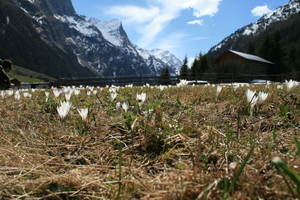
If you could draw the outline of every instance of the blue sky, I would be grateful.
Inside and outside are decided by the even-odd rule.
[[[289,2],[289,0],[71,0],[75,9],[78,14],[96,18],[102,21],[109,21],[113,19],[120,19],[124,29],[132,42],[142,48],[150,50],[154,48],[165,49],[176,55],[179,59],[183,60],[185,56],[192,58],[202,53],[206,53],[211,47],[217,44],[223,39],[244,26],[255,22],[264,14],[276,9],[276,8]]]

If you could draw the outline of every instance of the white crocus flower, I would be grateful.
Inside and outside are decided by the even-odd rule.
[[[116,104],[116,110],[117,112],[120,111],[121,105],[120,101],[119,103],[118,101]]]
[[[7,90],[7,94],[10,96],[12,96],[14,93],[14,91],[12,90]]]
[[[137,94],[137,99],[140,101],[139,106],[141,106],[144,102],[146,99],[146,93],[140,93],[142,94]]]
[[[2,97],[3,99],[5,97],[6,93],[7,92],[1,91],[0,94]]]
[[[67,87],[63,87],[62,90],[64,93],[68,93],[69,92],[71,88],[69,86]]]
[[[121,105],[125,112],[127,112],[129,107],[127,103],[126,105],[125,101],[122,105],[121,103]]]
[[[182,79],[182,81],[181,79],[179,83],[177,83],[177,87],[182,87],[188,85],[188,81],[184,79]]]
[[[17,92],[16,90],[15,95],[15,99],[18,100],[19,100],[21,96],[18,90]]]
[[[216,97],[217,99],[219,95],[222,89],[222,88],[223,87],[218,85],[216,89]]]
[[[111,102],[112,101],[117,97],[117,93],[114,92],[110,93]]]
[[[246,92],[247,102],[251,104],[252,106],[252,104],[255,105],[257,101],[257,98],[259,97],[255,96],[256,91],[252,91],[249,89],[247,89]]]
[[[112,85],[109,90],[111,92],[115,92],[115,93],[119,91],[120,87],[121,86],[118,86]]]
[[[65,93],[65,97],[66,101],[70,101],[71,95],[72,95],[70,91],[69,93]]]
[[[109,88],[109,92],[112,93],[116,93],[117,91],[117,87],[113,86]]]
[[[74,90],[74,94],[78,96],[80,94],[80,90],[76,89]]]
[[[28,92],[24,92],[23,95],[25,98],[31,98],[33,96]]]
[[[49,92],[45,92],[46,100],[47,103],[50,93]]]
[[[60,96],[60,92],[56,89],[53,90],[54,95],[56,98]]]
[[[63,120],[64,120],[68,113],[71,107],[72,103],[70,102],[60,102],[61,104],[58,108],[57,106],[57,110],[59,115],[62,121]]]
[[[287,92],[290,92],[293,87],[298,85],[299,84],[295,81],[291,80],[289,81],[285,80],[286,88],[287,88]]]
[[[165,88],[165,86],[161,85],[157,87],[160,89],[158,90],[163,91]]]
[[[255,96],[256,91],[252,91],[248,89],[247,90],[246,92],[247,102],[250,103],[250,113],[251,117],[253,114],[253,110],[254,106],[257,102],[258,98],[259,97]]]
[[[263,92],[259,92],[258,95],[257,103],[259,106],[263,104],[263,103],[266,99],[268,96],[268,94]]]
[[[81,109],[77,109],[83,121],[87,121],[88,113],[88,108],[85,108]]]

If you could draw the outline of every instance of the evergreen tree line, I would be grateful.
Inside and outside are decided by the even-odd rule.
[[[205,74],[203,73],[210,73],[214,72],[213,67],[213,57],[209,56],[210,55],[200,53],[194,60],[190,68],[189,66],[187,57],[184,58],[183,63],[183,64],[180,70],[180,74],[179,74],[181,78],[190,79],[190,78],[192,79],[195,77],[201,77]]]
[[[264,36],[263,40],[257,45],[252,41],[248,43],[247,53],[257,55],[261,57],[274,63],[275,64],[272,68],[268,69],[267,74],[281,74],[295,72],[300,72],[300,42],[287,42],[285,37],[283,37],[282,31],[276,30],[275,31]]]

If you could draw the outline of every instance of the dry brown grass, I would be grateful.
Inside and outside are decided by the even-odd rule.
[[[108,88],[98,89],[97,95],[87,95],[88,89],[81,89],[81,93],[77,96],[73,94],[71,98],[72,108],[66,119],[62,122],[57,113],[56,108],[60,100],[64,100],[64,94],[55,99],[51,90],[49,100],[45,101],[46,97],[43,90],[31,91],[32,97],[26,98],[22,96],[19,100],[7,95],[0,97],[1,104],[0,113],[0,191],[1,199],[170,199],[223,199],[226,180],[231,182],[252,147],[255,149],[229,195],[229,199],[291,199],[295,198],[270,161],[275,156],[281,157],[295,172],[300,173],[300,160],[293,138],[299,138],[300,88],[295,86],[289,94],[285,89],[277,89],[275,85],[255,85],[238,88],[235,92],[231,86],[223,87],[217,102],[215,102],[215,88],[210,86],[186,86],[182,88],[173,87],[162,90],[148,87],[120,88],[117,98],[111,103]],[[248,115],[245,92],[247,88],[269,93],[269,97],[259,112],[252,116]],[[86,127],[82,124],[77,108],[89,107],[89,119]],[[116,102],[127,102],[131,106],[127,114],[114,109]],[[147,99],[141,107],[137,107],[136,93],[147,93]],[[132,124],[137,117],[136,125],[131,129]],[[287,108],[289,112],[284,112],[283,108]]]

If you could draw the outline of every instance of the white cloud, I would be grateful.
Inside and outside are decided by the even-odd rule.
[[[258,6],[254,8],[251,12],[252,12],[253,16],[263,16],[263,15],[268,13],[272,11],[267,7],[269,6],[265,5],[263,6]]]
[[[212,16],[218,12],[218,6],[222,0],[192,0],[184,1],[186,0],[181,0],[182,4],[183,2],[183,7],[184,9],[189,8],[194,10],[193,14],[194,16],[199,18],[200,17],[208,15],[208,16]]]
[[[182,10],[189,9],[193,11],[193,16],[199,18],[203,16],[212,16],[218,12],[218,6],[222,0],[156,0],[143,0],[146,2],[146,6],[134,6],[130,5],[122,6],[113,6],[106,10],[106,14],[116,17],[121,19],[126,27],[133,27],[137,33],[141,36],[138,43],[141,47],[146,48],[154,43],[157,39],[156,37],[168,26],[171,21],[180,16],[180,13]],[[195,20],[187,24],[197,24],[202,25],[204,20]]]
[[[141,8],[141,7],[126,5],[128,6],[116,6],[108,8],[105,12],[110,15],[115,16],[117,16],[121,18],[127,23],[143,23],[148,22],[154,19],[159,13],[160,12],[158,7],[153,6],[149,6],[149,8]]]
[[[192,25],[197,24],[202,26],[203,24],[203,20],[193,20],[195,21],[190,21],[186,24],[191,24]]]

